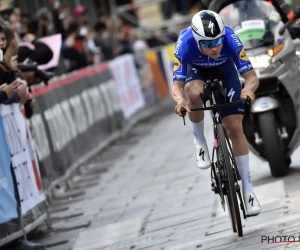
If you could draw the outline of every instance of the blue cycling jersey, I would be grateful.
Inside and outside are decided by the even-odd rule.
[[[251,63],[244,50],[243,45],[238,37],[230,27],[225,26],[225,35],[221,52],[219,58],[213,59],[202,53],[199,49],[196,41],[193,36],[191,27],[182,30],[176,43],[174,51],[175,61],[173,71],[173,80],[180,81],[185,81],[187,72],[187,65],[190,64],[200,67],[204,67],[205,68],[218,66],[224,63],[228,58],[232,58],[235,63],[237,69],[241,75],[253,69]]]

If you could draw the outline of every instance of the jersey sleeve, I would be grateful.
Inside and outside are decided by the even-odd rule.
[[[185,81],[187,72],[186,73],[187,65],[186,63],[182,61],[182,57],[180,57],[175,55],[174,54],[175,60],[173,68],[173,81],[180,81],[184,82]]]
[[[183,49],[184,45],[183,42],[179,36],[179,38],[175,45],[174,51],[174,55],[173,74],[173,81],[179,81],[184,82],[186,78],[187,70],[187,64],[184,60],[184,57],[185,53]]]
[[[237,69],[241,75],[242,75],[252,70],[253,70],[253,68],[249,58],[248,57],[242,43],[236,34],[231,30],[229,40],[230,38],[230,47],[231,55],[235,63]]]

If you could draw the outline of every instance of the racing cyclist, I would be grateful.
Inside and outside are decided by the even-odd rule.
[[[175,60],[173,71],[173,80],[172,95],[173,99],[177,104],[175,108],[176,115],[182,116],[180,110],[183,106],[188,112],[189,118],[194,138],[194,142],[196,161],[196,166],[201,169],[206,169],[210,167],[211,163],[204,133],[204,111],[191,112],[190,108],[195,108],[202,107],[203,103],[198,94],[203,93],[203,84],[207,78],[215,77],[222,81],[223,86],[226,91],[226,102],[232,102],[241,99],[245,101],[248,95],[253,103],[255,99],[254,93],[260,83],[246,54],[242,44],[238,37],[230,27],[224,25],[222,18],[215,12],[206,10],[202,10],[193,16],[191,26],[181,31],[175,46],[174,52]],[[242,191],[247,212],[251,216],[260,214],[260,205],[253,190],[249,165],[249,154],[248,143],[243,132],[242,122],[244,111],[244,103],[234,105],[224,108],[220,113],[222,120],[232,144],[233,151],[242,182]],[[245,80],[244,87],[242,91],[238,75],[237,70]],[[185,100],[184,93],[188,95],[188,101]],[[217,103],[221,103],[225,101],[217,99]]]

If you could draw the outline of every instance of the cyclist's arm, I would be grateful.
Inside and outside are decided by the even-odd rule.
[[[257,88],[258,88],[259,82],[255,72],[253,69],[252,65],[247,55],[243,46],[240,46],[240,48],[232,53],[232,56],[238,70],[241,76],[245,79],[244,88],[254,93]]]
[[[182,57],[179,57],[175,55],[175,61],[173,69],[173,79],[172,96],[173,100],[178,104],[185,100],[184,89],[184,84],[186,77],[186,72],[187,64],[184,62],[182,62]]]
[[[179,104],[181,102],[185,100],[184,93],[184,82],[180,81],[176,81],[176,79],[173,83],[172,92],[172,97],[175,103]]]
[[[246,73],[245,73],[241,76],[245,79],[244,88],[244,89],[248,90],[254,93],[256,93],[255,92],[259,85],[259,81],[254,70],[251,70]]]

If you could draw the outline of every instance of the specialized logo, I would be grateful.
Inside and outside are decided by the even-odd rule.
[[[204,159],[204,155],[205,151],[203,151],[202,147],[199,154],[200,158],[202,155],[202,160],[205,161]]]
[[[250,195],[248,202],[251,203],[252,208],[253,206],[254,198]]]
[[[177,57],[176,56],[174,61],[176,61],[174,63],[173,72],[177,71],[181,66],[181,63]]]
[[[232,89],[234,88],[232,88],[227,95],[230,99],[230,102],[232,102],[233,97],[235,93],[236,92]]]
[[[193,70],[196,75],[198,71],[198,69],[197,68],[192,68],[192,70]]]
[[[242,48],[239,54],[239,59],[245,62],[249,62],[250,61],[246,53],[244,48]]]
[[[200,150],[199,156],[201,157],[202,155],[202,161],[206,161],[204,159],[204,155],[205,151],[203,151],[202,147]]]
[[[214,23],[210,21],[209,25],[208,26],[209,29],[211,29],[211,33],[214,35],[213,31],[214,27]]]

